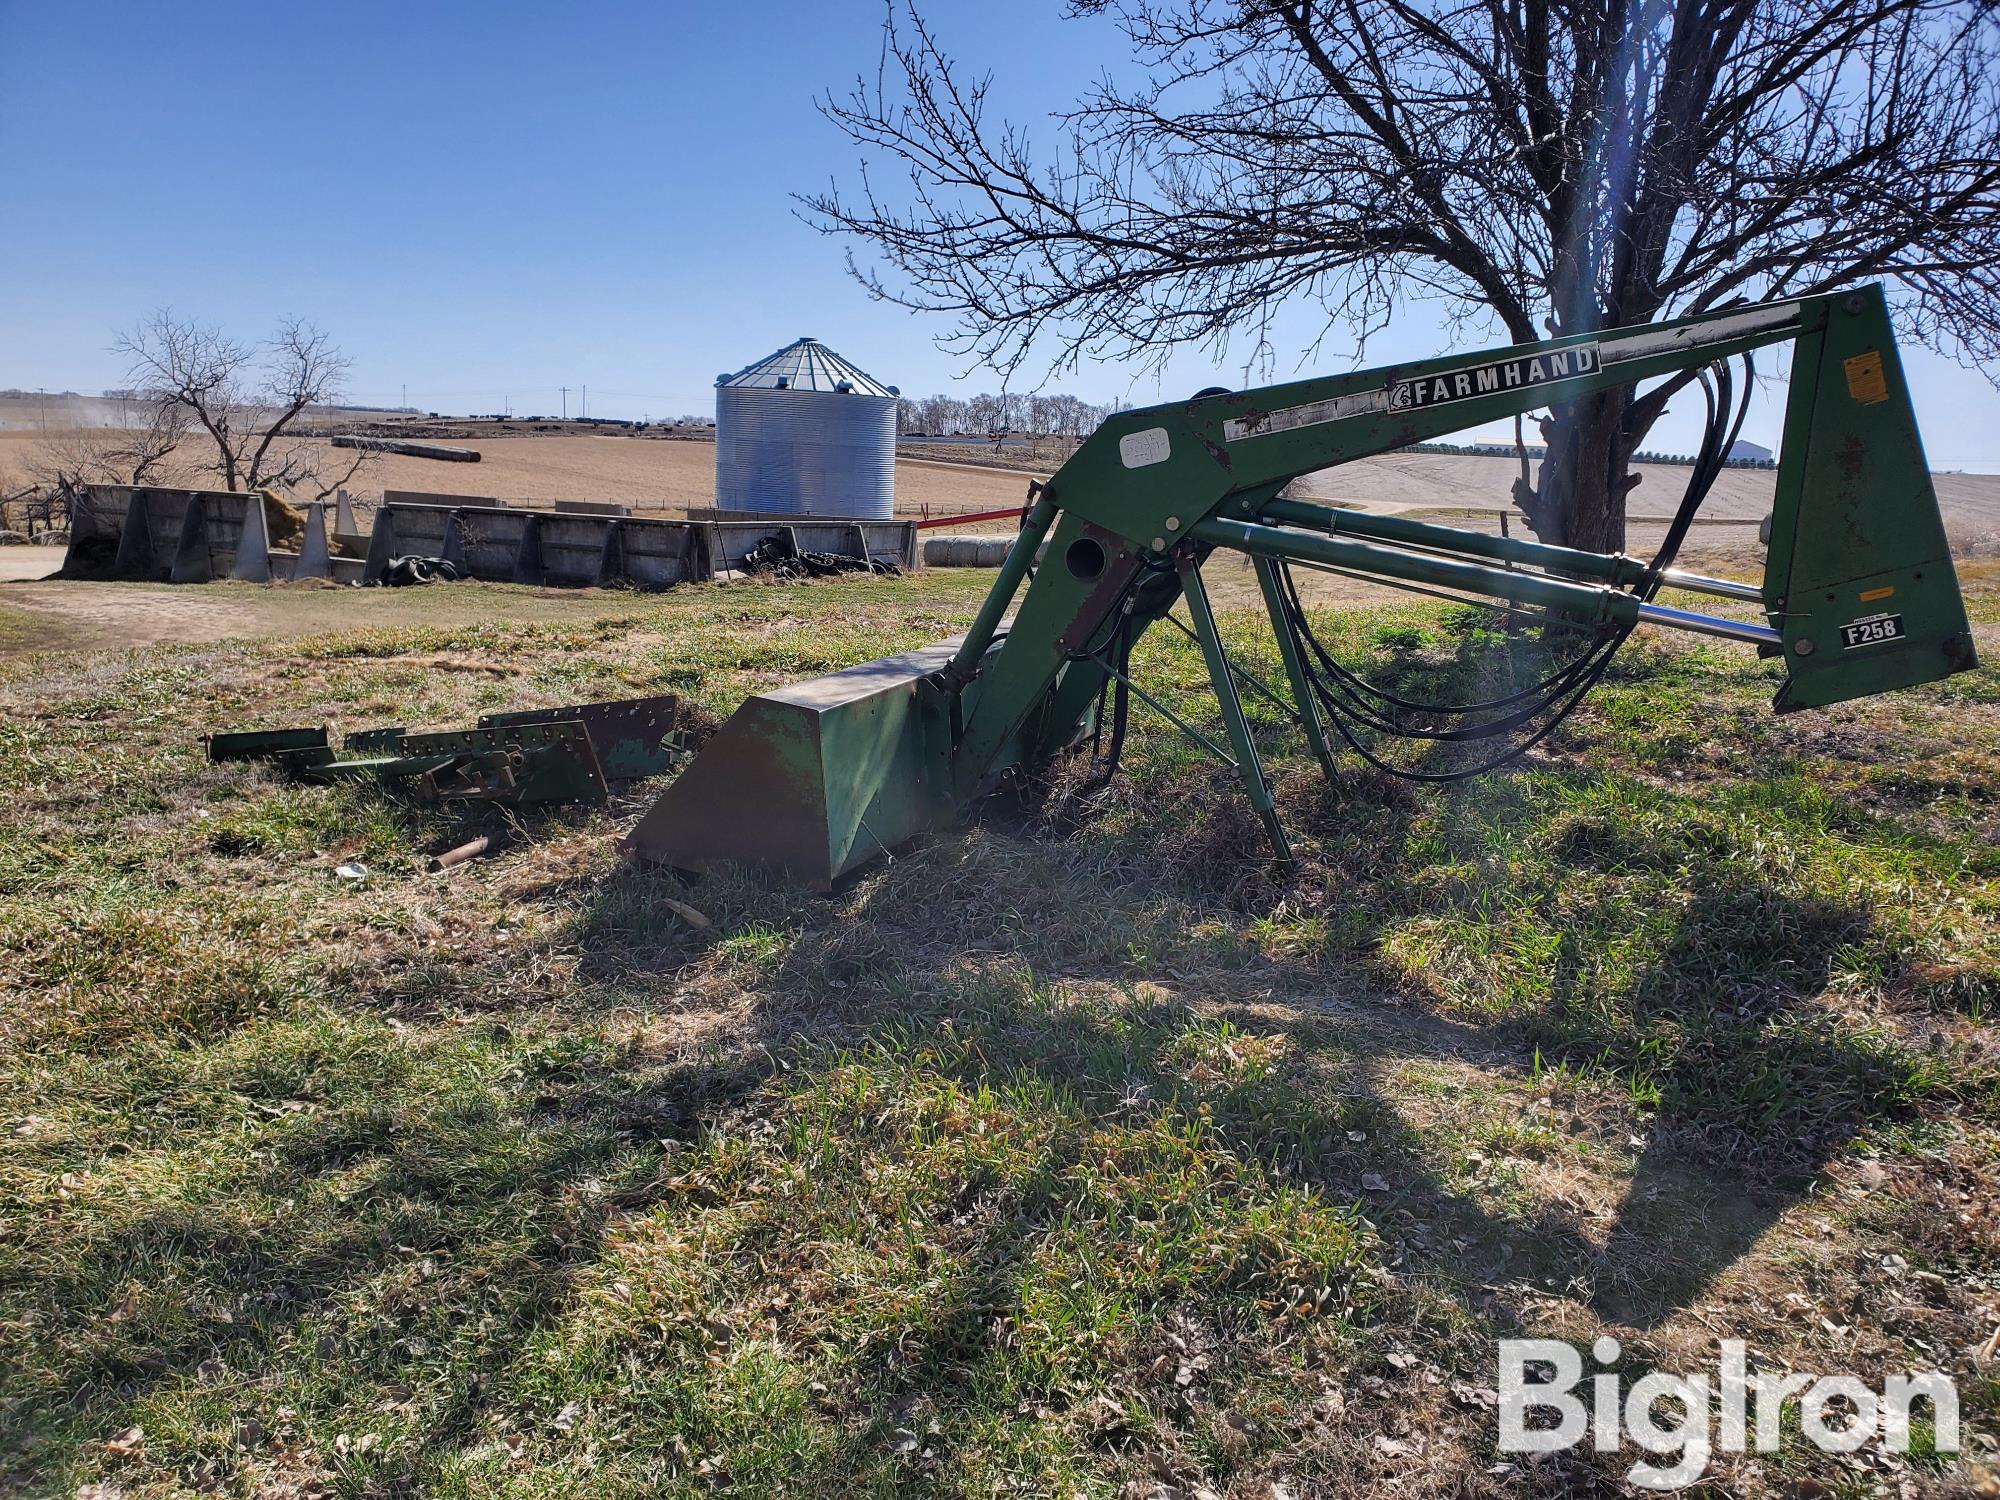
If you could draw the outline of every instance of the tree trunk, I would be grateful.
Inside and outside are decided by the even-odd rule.
[[[1596,552],[1621,552],[1626,540],[1626,499],[1638,479],[1627,472],[1633,444],[1623,429],[1630,395],[1623,388],[1602,392],[1556,409],[1551,420],[1543,424],[1546,452],[1535,487],[1517,479],[1514,497],[1536,535],[1543,542]]]

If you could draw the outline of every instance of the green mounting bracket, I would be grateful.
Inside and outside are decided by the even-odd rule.
[[[475,728],[427,732],[387,725],[348,733],[340,753],[333,752],[325,727],[220,733],[206,737],[210,760],[268,759],[296,779],[322,783],[371,780],[405,784],[436,800],[481,800],[520,804],[604,801],[611,781],[637,779],[667,771],[686,753],[687,740],[678,697],[664,695],[640,699],[485,715]]]

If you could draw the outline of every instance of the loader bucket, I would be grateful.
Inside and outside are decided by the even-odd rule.
[[[947,664],[958,642],[949,641],[793,684],[746,700],[628,834],[624,847],[638,857],[697,872],[727,863],[759,867],[813,888],[828,889],[846,872],[886,853],[950,816],[949,723],[943,701],[924,680]]]

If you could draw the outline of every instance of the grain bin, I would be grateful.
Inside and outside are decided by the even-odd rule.
[[[880,519],[892,517],[897,387],[885,386],[808,336],[735,373],[717,379],[716,502],[720,510]]]

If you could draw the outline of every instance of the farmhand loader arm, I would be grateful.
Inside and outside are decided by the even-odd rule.
[[[1239,682],[1277,701],[1298,723],[1330,776],[1335,737],[1383,768],[1438,781],[1469,773],[1390,766],[1376,750],[1389,737],[1430,744],[1503,743],[1494,766],[1550,732],[1598,679],[1616,648],[1641,621],[1745,641],[1785,663],[1777,710],[1816,707],[1935,680],[1975,665],[1972,639],[1881,292],[1874,287],[1286,384],[1120,413],[1105,421],[1034,497],[995,583],[964,638],[749,698],[628,835],[634,853],[693,870],[730,862],[763,866],[821,888],[929,828],[947,826],[1003,778],[1105,729],[1104,700],[1114,697],[1111,762],[1123,735],[1128,695],[1140,697],[1236,768],[1281,860],[1290,854],[1238,695]],[[1292,478],[1614,387],[1695,371],[1710,409],[1707,435],[1661,553],[1649,561],[1280,499]],[[1404,700],[1341,666],[1315,637],[1291,579],[1293,565],[1551,612],[1587,643],[1539,684],[1485,704],[1435,704]],[[1762,584],[1711,580],[1670,564],[1742,421],[1729,361],[1742,357],[1747,400],[1752,350],[1784,342],[1795,345],[1783,444]],[[1181,721],[1128,673],[1132,642],[1183,598],[1220,708],[1224,743]],[[1239,670],[1227,656],[1202,579],[1201,562],[1218,547],[1248,555],[1277,634],[1290,699]],[[1654,601],[1663,586],[1756,604],[1762,624],[1673,608]]]

